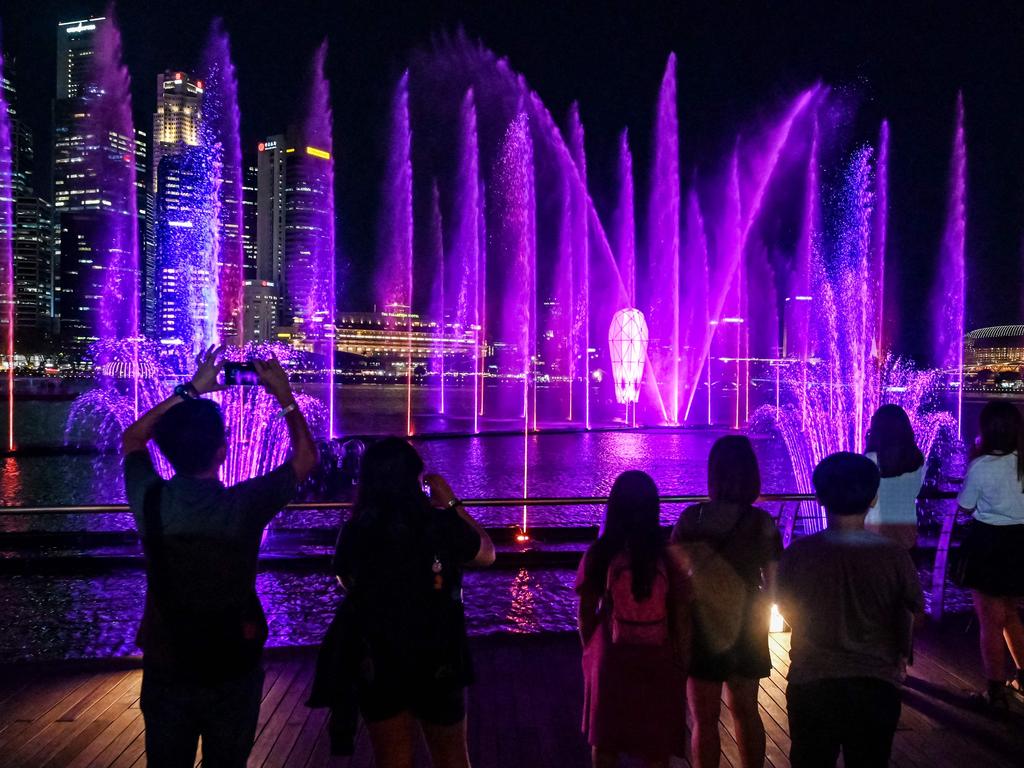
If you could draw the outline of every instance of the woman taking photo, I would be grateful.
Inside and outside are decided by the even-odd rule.
[[[351,682],[360,713],[367,725],[377,767],[386,768],[412,766],[417,727],[423,731],[435,768],[466,768],[469,764],[466,740],[465,689],[473,680],[467,641],[462,594],[463,566],[488,566],[496,559],[493,544],[484,529],[471,517],[443,477],[424,474],[424,463],[414,448],[400,438],[386,438],[368,448],[363,457],[352,516],[340,531],[334,567],[347,595],[339,612],[339,644],[351,658],[337,667],[356,679],[335,681],[336,688]]]
[[[667,766],[671,754],[680,753],[685,741],[685,663],[689,645],[688,582],[680,557],[669,552],[660,524],[659,493],[651,477],[640,471],[627,471],[619,476],[612,487],[601,535],[585,554],[579,568],[576,588],[579,595],[578,625],[583,645],[584,702],[583,729],[591,746],[594,768],[612,768],[621,754],[641,758],[648,767]]]
[[[866,456],[879,467],[881,481],[875,506],[871,507],[865,521],[865,528],[892,539],[908,550],[917,544],[917,509],[916,500],[923,484],[925,473],[925,459],[917,445],[910,420],[903,408],[894,404],[880,406],[872,417],[867,435]]]
[[[711,501],[685,509],[673,530],[672,541],[682,545],[692,565],[694,596],[694,640],[687,694],[691,717],[691,762],[698,768],[718,768],[720,757],[719,719],[723,684],[735,724],[742,767],[755,768],[764,764],[766,741],[757,701],[759,679],[770,675],[771,665],[768,644],[770,604],[763,593],[772,593],[783,543],[771,515],[753,505],[760,494],[760,468],[748,438],[731,434],[715,441],[708,459],[708,488]]]
[[[961,509],[974,515],[971,526],[963,543],[961,556],[966,558],[963,584],[971,589],[975,611],[979,621],[981,656],[988,683],[987,689],[976,696],[983,704],[998,708],[1007,708],[1006,687],[1020,694],[1024,689],[1024,632],[1017,605],[1024,592],[1024,422],[1016,406],[1006,401],[991,401],[984,406],[980,418],[980,437],[957,501]],[[1005,661],[1008,648],[1017,669],[1013,677],[1007,682]]]

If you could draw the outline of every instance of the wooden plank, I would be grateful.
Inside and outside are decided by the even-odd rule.
[[[297,728],[288,742],[282,745],[284,753],[271,763],[269,759],[274,750],[294,712],[298,708],[303,717],[307,711],[304,704],[311,686],[315,665],[299,662],[295,662],[297,668],[296,673],[276,710],[267,721],[266,725],[257,738],[250,755],[249,766],[255,767],[260,766],[281,765],[297,733]]]
[[[85,768],[90,765],[103,766],[107,765],[98,759],[112,742],[119,736],[137,719],[141,721],[141,714],[137,707],[139,692],[141,685],[141,673],[137,678],[133,678],[132,683],[111,706],[110,713],[114,716],[105,721],[103,729],[75,755],[66,764],[68,768]]]
[[[133,690],[137,690],[141,684],[141,672],[135,671],[128,673],[113,687],[76,719],[76,730],[68,733],[68,738],[56,746],[57,750],[42,763],[43,768],[55,768],[68,765],[73,759],[105,731],[121,712],[130,705],[128,694]]]
[[[111,674],[97,674],[86,692],[76,701],[67,700],[61,704],[61,709],[69,705],[65,711],[51,710],[53,715],[37,721],[42,727],[32,738],[24,736],[19,745],[17,756],[26,766],[37,766],[45,764],[52,756],[71,741],[91,719],[86,713],[95,710],[99,702],[106,701],[108,705],[116,697],[121,690],[120,685],[130,683],[131,672],[119,671]]]

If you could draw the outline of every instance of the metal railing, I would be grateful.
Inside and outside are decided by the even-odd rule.
[[[939,618],[942,614],[947,578],[948,555],[959,508],[953,505],[943,513],[932,573],[932,615]],[[577,497],[518,497],[462,499],[466,507],[479,508],[563,507],[568,506],[599,506],[607,504],[608,498],[603,496]],[[89,515],[130,513],[128,504],[95,504],[91,505],[17,506],[0,507],[0,516]],[[811,494],[788,493],[784,494],[763,494],[758,503],[781,505],[776,519],[785,545],[790,544],[797,521],[812,516],[799,514],[802,503],[813,504],[816,498]],[[286,506],[287,510],[343,511],[352,508],[352,502],[323,501],[293,503]],[[701,503],[710,499],[705,495],[663,495],[660,502],[666,505]],[[956,498],[956,492],[929,490],[918,496],[919,500],[947,500]]]
[[[608,496],[574,497],[524,497],[466,498],[460,499],[467,507],[482,508],[585,506],[605,505],[608,501]],[[60,514],[95,514],[128,513],[130,509],[128,503],[111,504],[28,506],[0,506],[0,516]],[[343,510],[352,508],[353,502],[337,501],[304,501],[291,503],[285,506],[286,510]],[[779,494],[762,494],[757,503],[804,502],[815,502],[814,494],[783,493]],[[706,494],[689,494],[685,495],[667,495],[659,497],[662,504],[690,504],[710,501]],[[934,491],[929,490],[918,496],[919,500],[956,499],[956,492]]]

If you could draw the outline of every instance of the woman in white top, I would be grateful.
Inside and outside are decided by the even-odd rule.
[[[896,541],[908,550],[915,546],[917,539],[917,511],[916,500],[924,481],[925,469],[924,457],[917,445],[911,421],[903,408],[894,404],[887,404],[880,407],[872,417],[867,435],[866,455],[879,467],[881,480],[875,505],[870,508],[865,523],[866,528]]]
[[[1006,707],[1006,685],[1020,694],[1024,689],[1024,630],[1016,603],[1024,594],[1024,422],[1020,412],[1011,402],[991,401],[983,408],[980,419],[980,438],[957,502],[962,509],[973,514],[971,527],[961,547],[966,561],[963,584],[971,589],[980,628],[981,655],[988,682],[987,690],[977,695],[979,699],[990,706]],[[1005,664],[1007,647],[1017,668],[1014,677],[1007,682]]]

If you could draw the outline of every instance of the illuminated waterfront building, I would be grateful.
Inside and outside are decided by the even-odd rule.
[[[410,359],[414,367],[425,366],[442,348],[446,359],[472,359],[475,351],[476,335],[479,329],[473,328],[459,332],[450,324],[443,326],[439,323],[408,312],[403,306],[392,306],[381,312],[342,312],[337,316],[335,349],[347,363],[338,368],[343,373],[351,373],[371,369],[381,375],[405,376]],[[364,365],[355,365],[355,361],[363,361]]]
[[[983,391],[1024,390],[1024,325],[1003,325],[972,330],[964,336],[964,372],[965,388]]]

